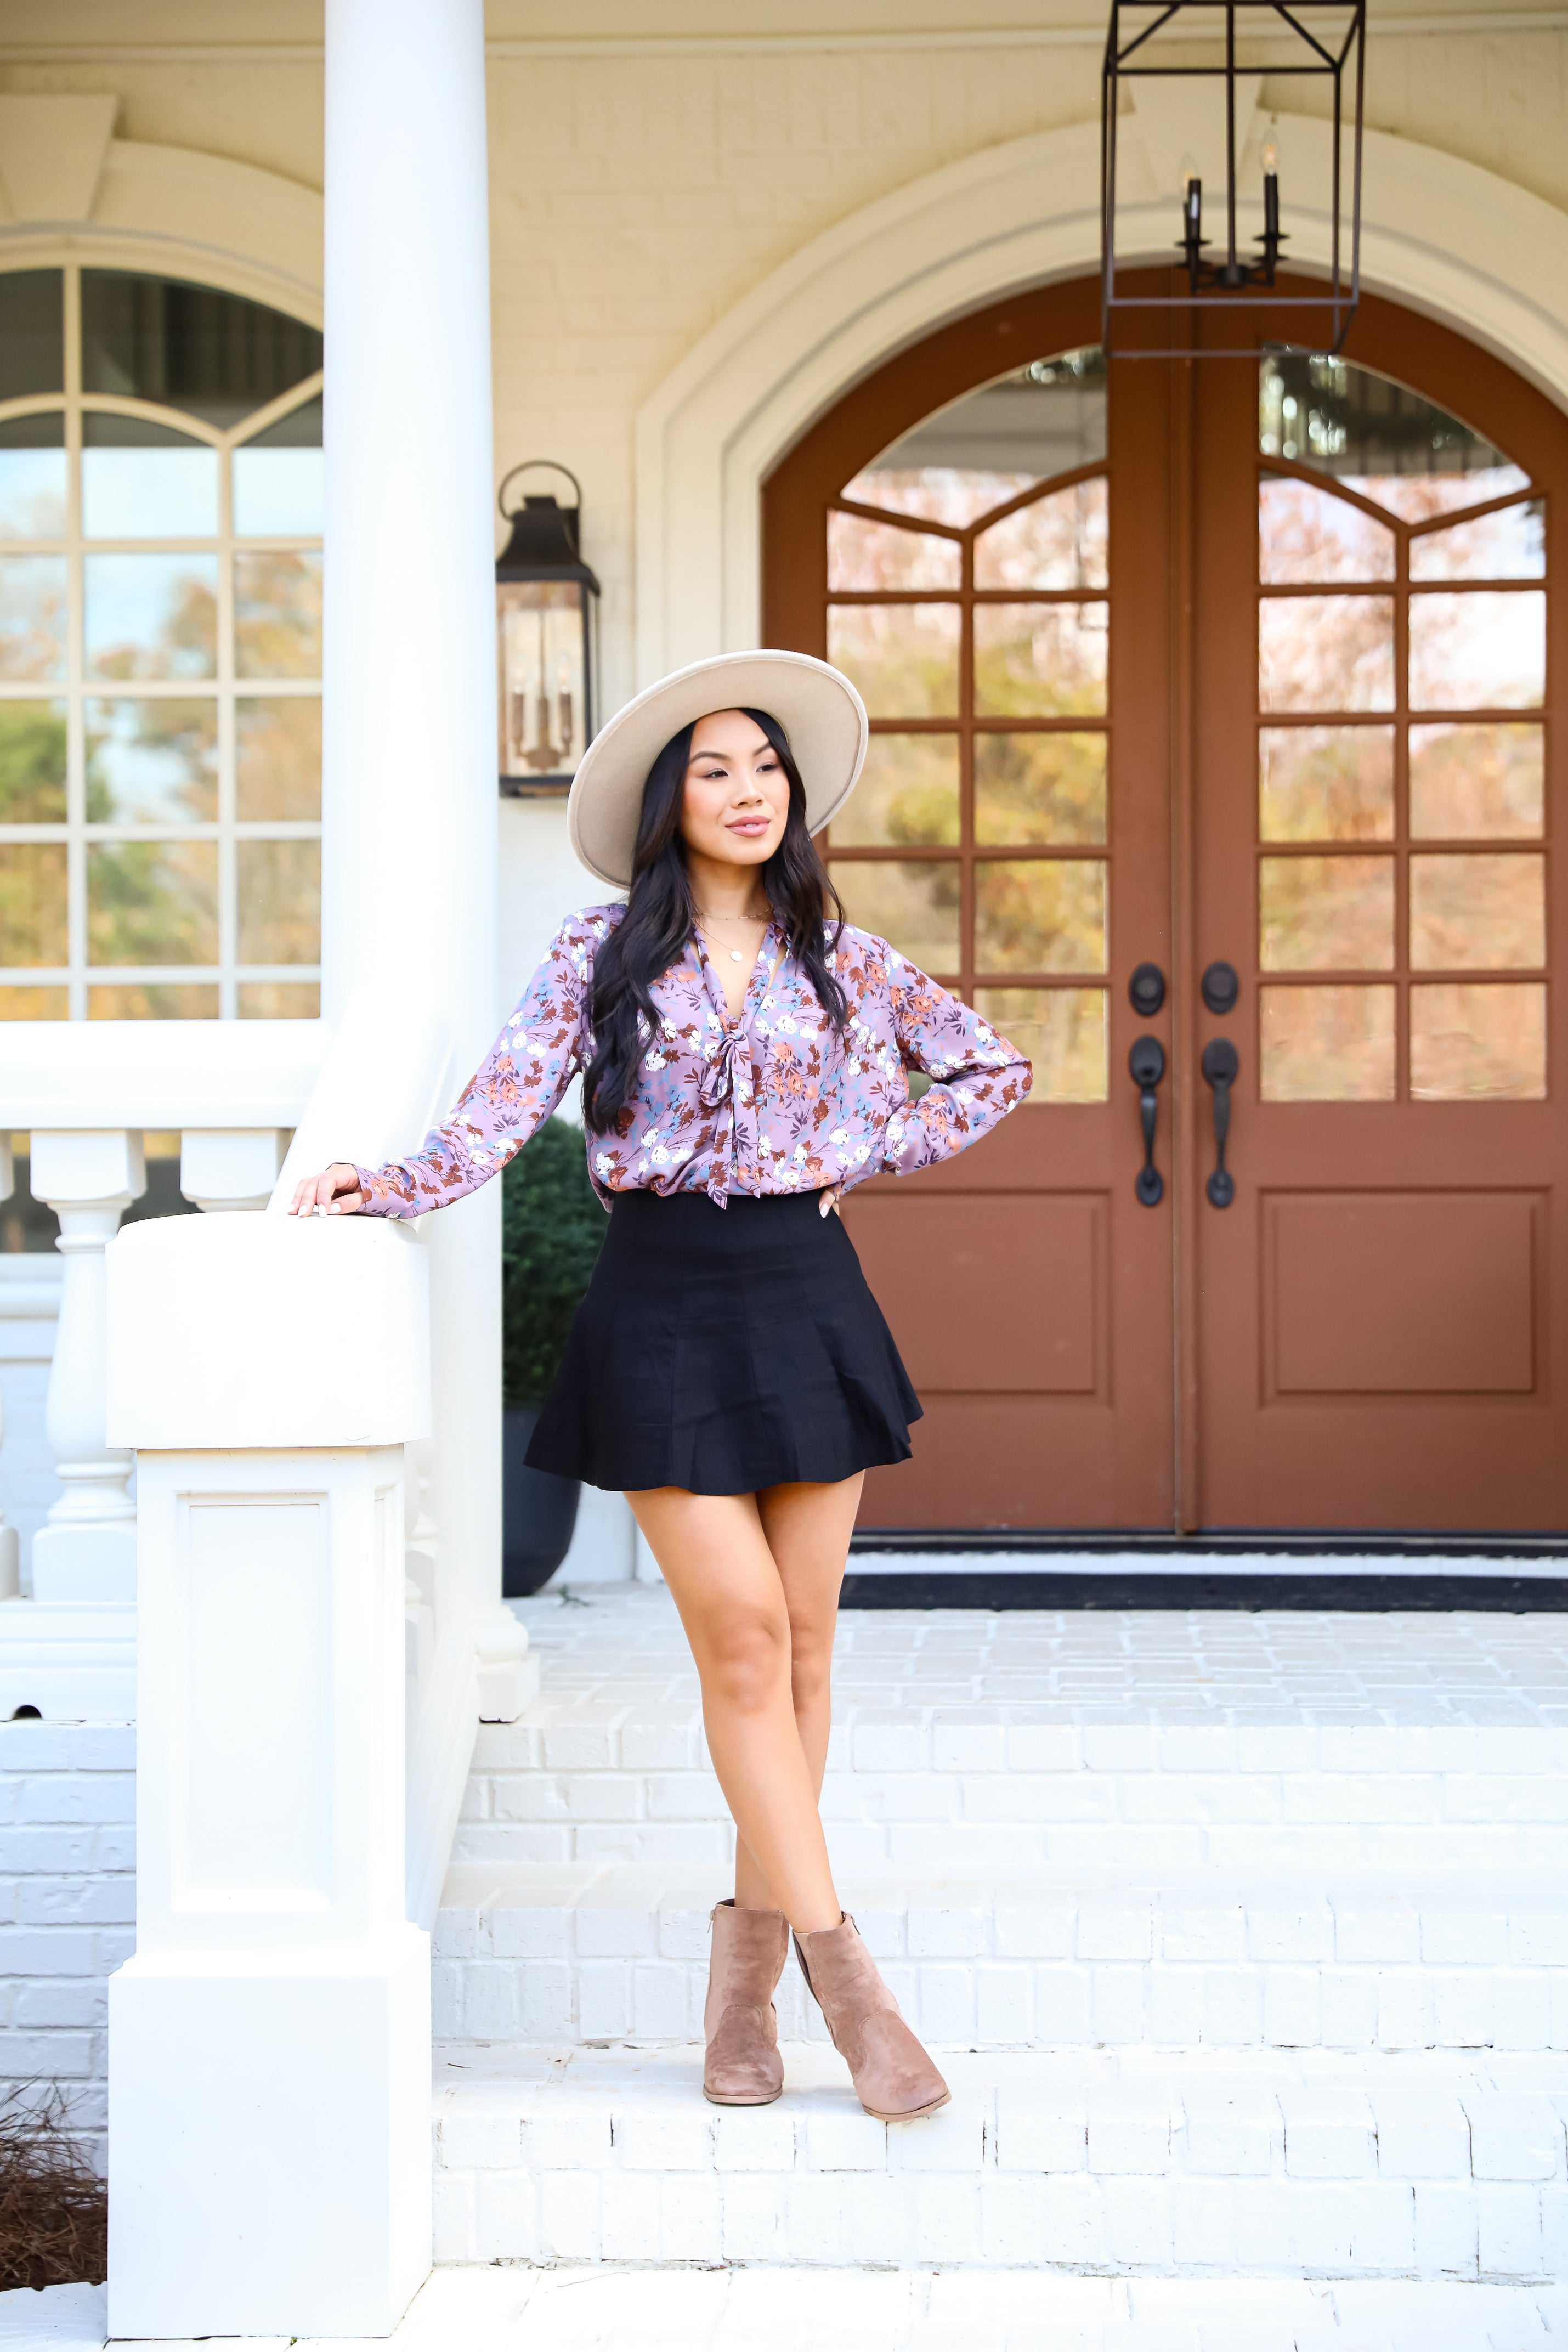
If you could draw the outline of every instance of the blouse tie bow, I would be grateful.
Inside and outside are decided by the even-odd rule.
[[[749,1040],[742,1031],[736,1029],[726,1033],[716,1053],[707,1063],[699,1084],[699,1100],[704,1109],[716,1110],[734,1100],[739,1071],[749,1069]]]

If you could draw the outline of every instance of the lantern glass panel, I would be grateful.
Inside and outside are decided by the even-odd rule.
[[[586,618],[584,592],[575,580],[502,581],[497,585],[499,719],[499,767],[502,777],[526,782],[572,775],[586,749]]]

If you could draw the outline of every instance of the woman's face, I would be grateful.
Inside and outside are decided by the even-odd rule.
[[[789,783],[772,744],[758,724],[740,709],[709,714],[695,724],[685,775],[680,830],[689,851],[719,864],[761,866],[776,852],[784,835],[789,803]]]

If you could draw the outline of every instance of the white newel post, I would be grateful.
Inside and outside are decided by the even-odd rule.
[[[110,1983],[110,2334],[119,2337],[384,2336],[392,2328],[430,2265],[429,1938],[403,1919],[403,1447],[428,1427],[427,1255],[413,1234],[382,1222],[307,1223],[242,1213],[141,1223],[110,1252],[110,1434],[137,1448],[141,1533],[137,1951]]]
[[[133,1462],[127,1447],[108,1443],[105,1429],[106,1333],[105,1254],[124,1212],[146,1187],[141,1136],[121,1130],[34,1131],[31,1140],[30,1189],[56,1213],[61,1228],[57,1246],[65,1258],[57,1340],[49,1383],[45,1426],[63,1489],[32,1546],[34,1600],[46,1604],[133,1604],[136,1597],[136,1507],[127,1489]]]
[[[440,1015],[454,1044],[453,1086],[475,1067],[498,1026],[497,958],[497,791],[495,734],[494,488],[483,0],[326,0],[325,325],[328,347],[323,916],[324,1013],[335,1023],[371,989],[393,1028],[419,1008]],[[478,1661],[481,1715],[515,1717],[526,1696],[524,1630],[500,1601],[500,1187],[492,1185],[430,1222],[434,1431],[428,1501],[442,1567],[436,1614],[461,1612]]]

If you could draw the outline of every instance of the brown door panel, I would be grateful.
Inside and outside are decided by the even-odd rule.
[[[1268,1402],[1297,1396],[1535,1395],[1540,1393],[1540,1264],[1547,1200],[1529,1193],[1323,1192],[1262,1195],[1260,1203],[1263,1317],[1262,1389]]]
[[[923,1396],[938,1391],[1000,1394],[1103,1396],[1108,1392],[1110,1348],[1105,1312],[1105,1260],[1109,1203],[1102,1196],[990,1192],[958,1207],[936,1193],[921,1196],[911,1188],[903,1199],[885,1195],[851,1206],[851,1232],[868,1279],[886,1313],[911,1378]],[[988,1293],[999,1252],[1008,1265],[1006,1312],[997,1314]]]
[[[931,1396],[925,1401],[925,1416],[912,1430],[914,1454],[909,1464],[868,1472],[860,1524],[870,1528],[970,1530],[1092,1529],[1102,1525],[1106,1495],[1122,1497],[1129,1527],[1157,1529],[1168,1524],[1168,1485],[1159,1471],[1151,1478],[1147,1460],[1125,1459],[1118,1414],[1097,1401],[971,1394]],[[1141,1501],[1147,1516],[1135,1517]]]
[[[1541,1533],[1562,1526],[1564,1515],[1563,1482],[1556,1457],[1555,1417],[1544,1408],[1500,1400],[1433,1404],[1391,1400],[1360,1401],[1337,1406],[1306,1400],[1269,1408],[1249,1420],[1249,1458],[1234,1449],[1207,1465],[1205,1527],[1214,1530],[1297,1529]]]

